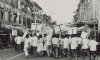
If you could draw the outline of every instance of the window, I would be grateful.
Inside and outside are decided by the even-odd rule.
[[[21,24],[21,16],[19,14],[19,24]]]
[[[1,13],[1,20],[3,20],[4,14],[3,10]]]
[[[14,23],[16,23],[16,20],[18,16],[17,13],[12,14],[14,15]]]
[[[9,10],[9,14],[8,17],[9,15],[8,19],[10,23],[11,21],[11,12]]]
[[[23,25],[26,26],[26,19],[27,18],[23,17]]]
[[[30,28],[31,26],[31,21],[28,17],[27,19],[27,27]]]

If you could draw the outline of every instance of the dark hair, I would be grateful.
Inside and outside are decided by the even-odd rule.
[[[38,37],[38,39],[42,38],[42,37],[41,33]]]
[[[64,37],[69,38],[69,35],[67,34],[64,35],[66,36]]]
[[[29,34],[28,35],[27,33],[26,38],[29,38]]]
[[[44,34],[44,37],[48,36],[46,35],[48,34]]]
[[[59,34],[55,34],[57,35],[54,37],[59,38]]]
[[[61,35],[61,38],[65,38],[65,35]]]
[[[36,36],[36,34],[33,35]]]

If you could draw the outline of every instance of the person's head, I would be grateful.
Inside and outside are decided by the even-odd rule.
[[[36,34],[33,35],[36,36]]]
[[[53,33],[52,38],[55,38],[56,36],[56,34],[54,34]]]
[[[65,33],[65,38],[69,38],[70,37],[66,34]]]
[[[26,38],[29,38],[29,34],[28,35],[27,33]]]
[[[64,39],[65,37],[65,35],[61,35],[61,38]]]
[[[46,35],[48,34],[44,34],[44,37],[48,36]]]
[[[43,35],[39,34],[38,39],[42,38],[42,36]]]

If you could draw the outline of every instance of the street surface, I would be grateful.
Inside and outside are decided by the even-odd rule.
[[[56,59],[52,57],[31,57],[31,56],[27,59],[25,58],[24,53],[19,53],[15,52],[13,48],[9,48],[11,49],[0,50],[0,60],[67,60],[67,58],[65,57],[60,58]],[[87,57],[85,60],[89,60]],[[100,57],[97,59],[100,60]],[[79,60],[82,60],[80,57]]]

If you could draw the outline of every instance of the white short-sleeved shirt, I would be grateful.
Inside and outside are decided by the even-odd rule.
[[[52,41],[53,44],[55,44],[59,45],[59,39],[57,38],[53,38]]]
[[[63,44],[63,39],[61,38],[59,38],[59,44]]]
[[[22,40],[22,37],[19,36],[15,38],[16,45],[17,44],[21,44]]]
[[[29,38],[30,46],[33,46],[33,40],[34,42],[33,37],[31,37]]]
[[[70,39],[71,49],[76,49],[78,46],[77,38],[75,37]]]
[[[31,44],[35,47],[37,47],[38,41],[38,39],[35,35],[33,38],[33,44]]]
[[[82,49],[88,49],[89,47],[89,40],[84,38],[82,41]]]
[[[63,48],[69,48],[69,46],[70,40],[68,38],[64,38],[63,41]]]
[[[46,41],[46,45],[51,45],[51,36],[49,35],[48,36],[47,35],[45,39]]]
[[[25,38],[24,47],[29,47],[30,41],[30,39],[29,38]]]
[[[90,50],[91,51],[96,51],[97,50],[96,47],[98,44],[95,40],[91,40],[89,44]]]
[[[82,42],[82,38],[78,37],[77,38],[78,44],[81,44]]]

